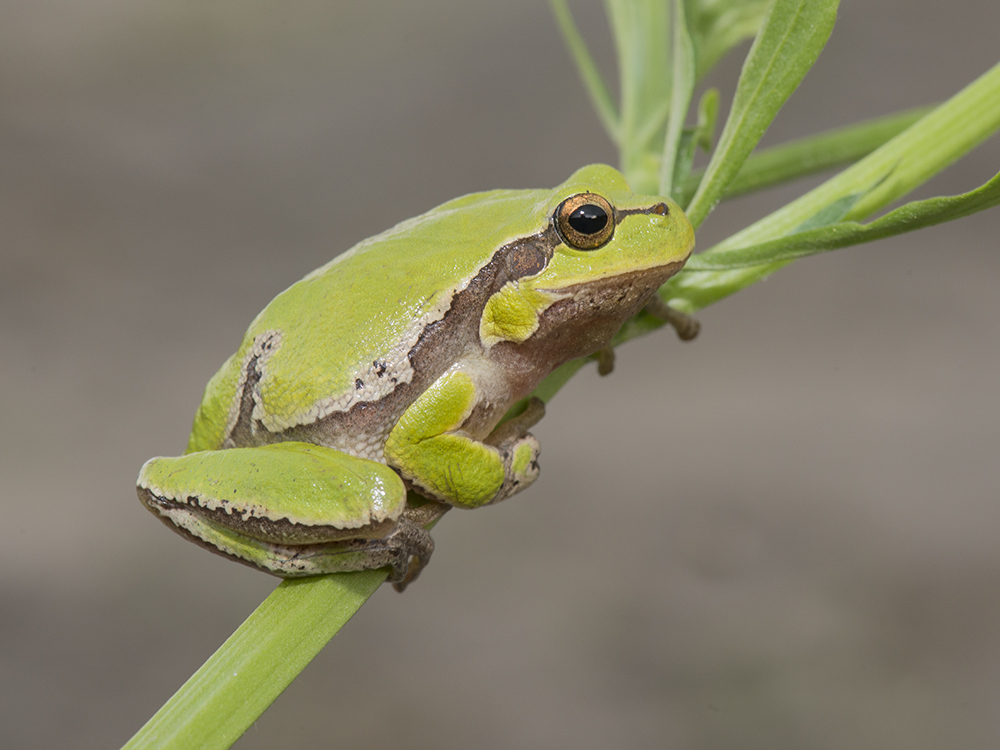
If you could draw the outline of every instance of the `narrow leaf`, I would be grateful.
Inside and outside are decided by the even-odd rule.
[[[620,128],[619,117],[608,89],[574,21],[566,0],[550,0],[551,7],[561,33],[577,68],[592,103],[608,135],[616,146],[620,141]]]
[[[828,206],[852,194],[867,193],[851,209],[846,219],[863,218],[915,188],[972,149],[1000,128],[1000,68],[998,64],[903,132],[861,160],[805,195],[711,248],[705,254],[760,244],[793,232],[804,222]],[[767,265],[694,274],[678,274],[660,290],[661,296],[685,312],[692,312],[760,280],[779,268],[781,262]]]
[[[781,145],[755,152],[748,158],[737,176],[725,191],[723,198],[732,197],[819,172],[837,166],[849,164],[865,156],[907,128],[930,111],[934,107],[921,107],[788,142]],[[697,173],[687,178],[686,192],[693,195],[702,174]]]
[[[748,247],[703,254],[692,257],[683,271],[690,273],[723,269],[736,269],[787,261],[851,245],[877,240],[960,218],[995,206],[1000,205],[1000,173],[978,189],[958,196],[933,198],[909,203],[868,224],[847,221],[798,232],[771,241]]]
[[[803,196],[720,243],[715,249],[746,246],[790,232],[825,206],[850,194],[868,190],[878,182],[880,186],[852,209],[851,218],[864,218],[914,189],[968,152],[1000,128],[1000,64],[997,64],[954,96],[934,109],[909,128],[866,157]]]
[[[686,115],[692,98],[695,84],[695,54],[692,40],[685,16],[684,0],[674,0],[674,11],[673,77],[670,108],[661,164],[659,195],[673,196],[675,183],[681,182],[686,175],[687,165],[683,174],[677,175],[676,169]]]
[[[718,89],[711,88],[705,91],[699,101],[697,123],[693,130],[686,130],[678,151],[677,162],[674,167],[675,180],[671,197],[675,199],[682,207],[686,207],[697,186],[697,181],[689,190],[681,188],[681,175],[685,175],[683,185],[687,188],[696,148],[698,147],[707,152],[711,151],[715,131],[719,102]]]
[[[671,62],[669,52],[669,0],[606,0],[605,4],[612,30],[619,63],[620,87],[620,137],[621,167],[632,187],[639,192],[655,192],[659,183],[658,151],[662,141],[670,100],[671,78]]]
[[[822,50],[832,30],[836,18],[837,0],[773,0],[744,65],[728,118],[719,142],[697,191],[689,204],[688,215],[695,227],[699,226],[715,206],[786,100],[797,87]]]
[[[757,33],[769,4],[768,0],[689,0],[688,20],[691,27],[697,53],[697,81],[702,80],[724,55],[744,40],[751,38]]]

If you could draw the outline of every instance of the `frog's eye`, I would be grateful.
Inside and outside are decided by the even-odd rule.
[[[615,227],[613,206],[604,198],[594,193],[582,193],[569,197],[559,205],[554,214],[554,224],[559,234],[566,244],[581,250],[594,250],[604,245],[611,239]]]

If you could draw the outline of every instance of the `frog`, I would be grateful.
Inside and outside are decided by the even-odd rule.
[[[136,486],[140,501],[173,530],[211,551],[285,579],[382,568],[400,591],[428,564],[435,545],[429,531],[446,511],[493,505],[529,487],[539,476],[540,442],[528,431],[544,415],[545,404],[529,395],[549,373],[568,361],[605,351],[622,324],[652,301],[664,308],[656,290],[681,269],[694,248],[694,230],[678,205],[668,198],[634,194],[622,174],[608,165],[583,166],[554,189],[494,190],[459,197],[355,245],[280,293],[253,320],[236,351],[208,381],[183,455],[151,458],[141,469]]]

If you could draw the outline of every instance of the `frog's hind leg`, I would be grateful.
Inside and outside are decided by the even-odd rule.
[[[182,535],[211,551],[283,578],[297,578],[391,567],[390,579],[397,591],[402,591],[429,562],[434,549],[434,542],[429,533],[418,521],[406,516],[400,517],[386,536],[378,538],[361,538],[300,545],[290,545],[252,538],[205,518],[194,521],[191,515],[165,519]],[[157,502],[153,497],[147,502]]]
[[[284,442],[271,445],[190,453],[180,457],[151,459],[142,469],[136,486],[141,501],[166,524],[209,549],[286,578],[393,566],[398,578],[406,575],[406,560],[401,549],[407,544],[425,558],[428,543],[416,534],[397,534],[397,524],[406,508],[406,488],[396,472],[383,464],[351,456],[331,448],[299,442]],[[402,540],[387,545],[385,539]]]

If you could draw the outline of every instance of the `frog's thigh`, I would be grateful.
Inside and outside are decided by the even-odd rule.
[[[530,467],[537,455],[537,442],[528,435],[499,448],[484,444],[458,431],[477,403],[475,384],[467,374],[460,371],[444,374],[408,408],[390,434],[385,445],[386,460],[424,492],[449,504],[471,508],[502,499],[527,485],[534,477]]]
[[[379,567],[390,562],[373,559],[372,540],[387,537],[394,529],[405,505],[405,488],[398,475],[386,466],[324,447],[294,441],[259,447],[198,452],[175,458],[154,458],[145,464],[138,479],[139,498],[161,519],[208,548],[281,575],[304,575]]]

